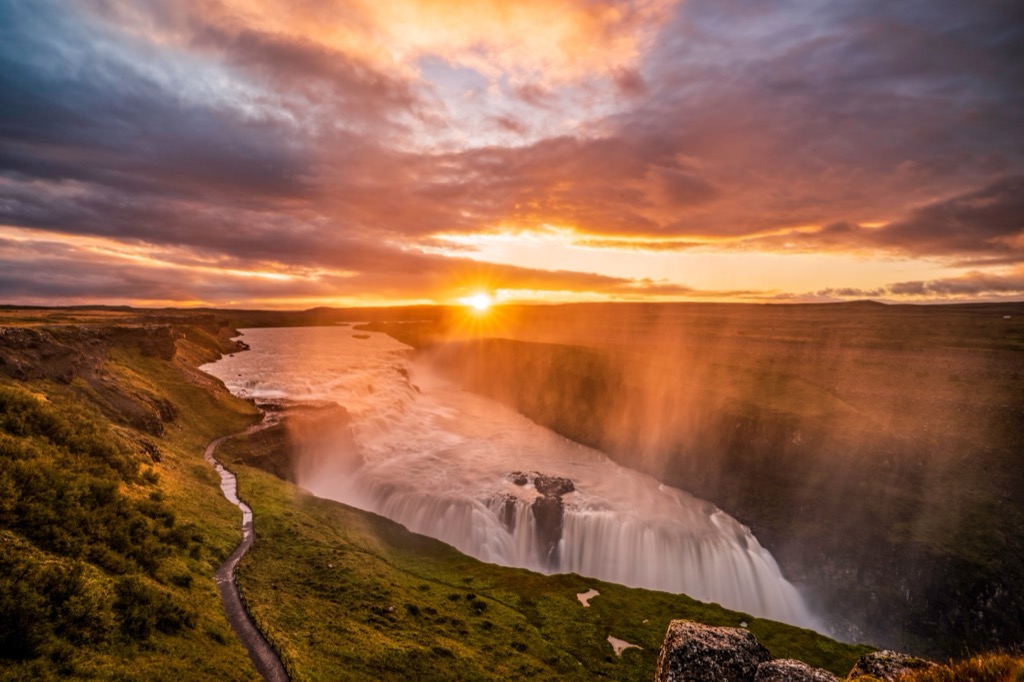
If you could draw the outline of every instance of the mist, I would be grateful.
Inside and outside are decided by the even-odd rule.
[[[836,636],[929,653],[956,654],[980,646],[1011,645],[1024,637],[1020,589],[1024,554],[1016,529],[1024,518],[1024,481],[1017,455],[1024,450],[1024,316],[1021,304],[936,307],[894,306],[868,303],[786,306],[616,304],[507,308],[501,318],[472,324],[453,314],[443,335],[419,340],[437,370],[471,390],[493,397],[573,440],[596,447],[619,462],[718,505],[747,526],[779,562],[786,577],[808,587],[813,604]]]

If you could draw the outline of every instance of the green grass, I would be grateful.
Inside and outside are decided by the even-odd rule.
[[[844,674],[868,648],[837,643],[811,631],[759,619],[677,595],[629,588],[575,575],[547,575],[481,563],[440,542],[415,534],[384,518],[312,496],[264,472],[236,464],[242,496],[253,506],[257,521],[257,543],[241,564],[238,581],[254,614],[296,680],[335,679],[591,679],[648,680],[653,677],[658,651],[670,619],[685,618],[711,624],[737,626],[743,621],[776,657],[791,657]],[[640,646],[616,656],[607,640],[609,634]],[[576,596],[592,587],[601,593],[584,609]]]
[[[220,495],[218,478],[201,456],[208,440],[248,425],[256,417],[253,408],[196,374],[188,363],[211,355],[212,349],[185,343],[182,348],[192,359],[162,360],[116,342],[95,357],[102,385],[84,374],[66,383],[38,377],[16,382],[0,377],[0,638],[0,679],[239,680],[259,679],[227,622],[214,581],[214,571],[239,540],[239,511]],[[177,415],[158,436],[119,422],[117,413],[103,412],[111,395],[141,408],[158,398],[174,404]],[[56,345],[78,337],[66,329],[52,329]],[[159,463],[141,446],[143,440],[159,451]],[[18,348],[0,348],[5,357],[16,357]],[[95,347],[82,346],[78,349],[95,354]]]

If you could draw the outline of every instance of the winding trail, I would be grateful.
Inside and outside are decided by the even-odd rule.
[[[254,538],[252,509],[237,496],[237,478],[214,457],[217,447],[227,440],[263,429],[271,425],[265,421],[241,432],[215,439],[207,447],[203,457],[217,470],[221,480],[221,489],[225,497],[242,510],[242,540],[228,558],[216,571],[216,580],[229,622],[243,645],[247,650],[258,672],[269,682],[289,682],[289,677],[279,657],[252,620],[242,600],[235,578],[235,570],[239,561],[252,545]]]

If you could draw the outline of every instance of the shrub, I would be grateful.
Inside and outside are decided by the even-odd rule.
[[[155,630],[168,634],[174,634],[185,628],[191,628],[195,626],[197,615],[194,611],[182,605],[162,590],[153,587],[134,577],[127,577],[119,580],[115,586],[116,599],[114,603],[114,608],[120,618],[122,633],[135,640],[147,640]]]

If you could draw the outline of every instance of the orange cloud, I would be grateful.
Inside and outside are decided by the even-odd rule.
[[[483,0],[471,3],[460,0],[354,0],[343,2],[264,0],[226,0],[226,14],[256,30],[295,34],[346,54],[359,55],[381,70],[403,68],[414,74],[416,59],[433,55],[492,77],[503,74],[514,82],[562,83],[598,74],[617,75],[636,65],[656,30],[665,21],[675,0],[638,0],[624,3],[605,0]]]

